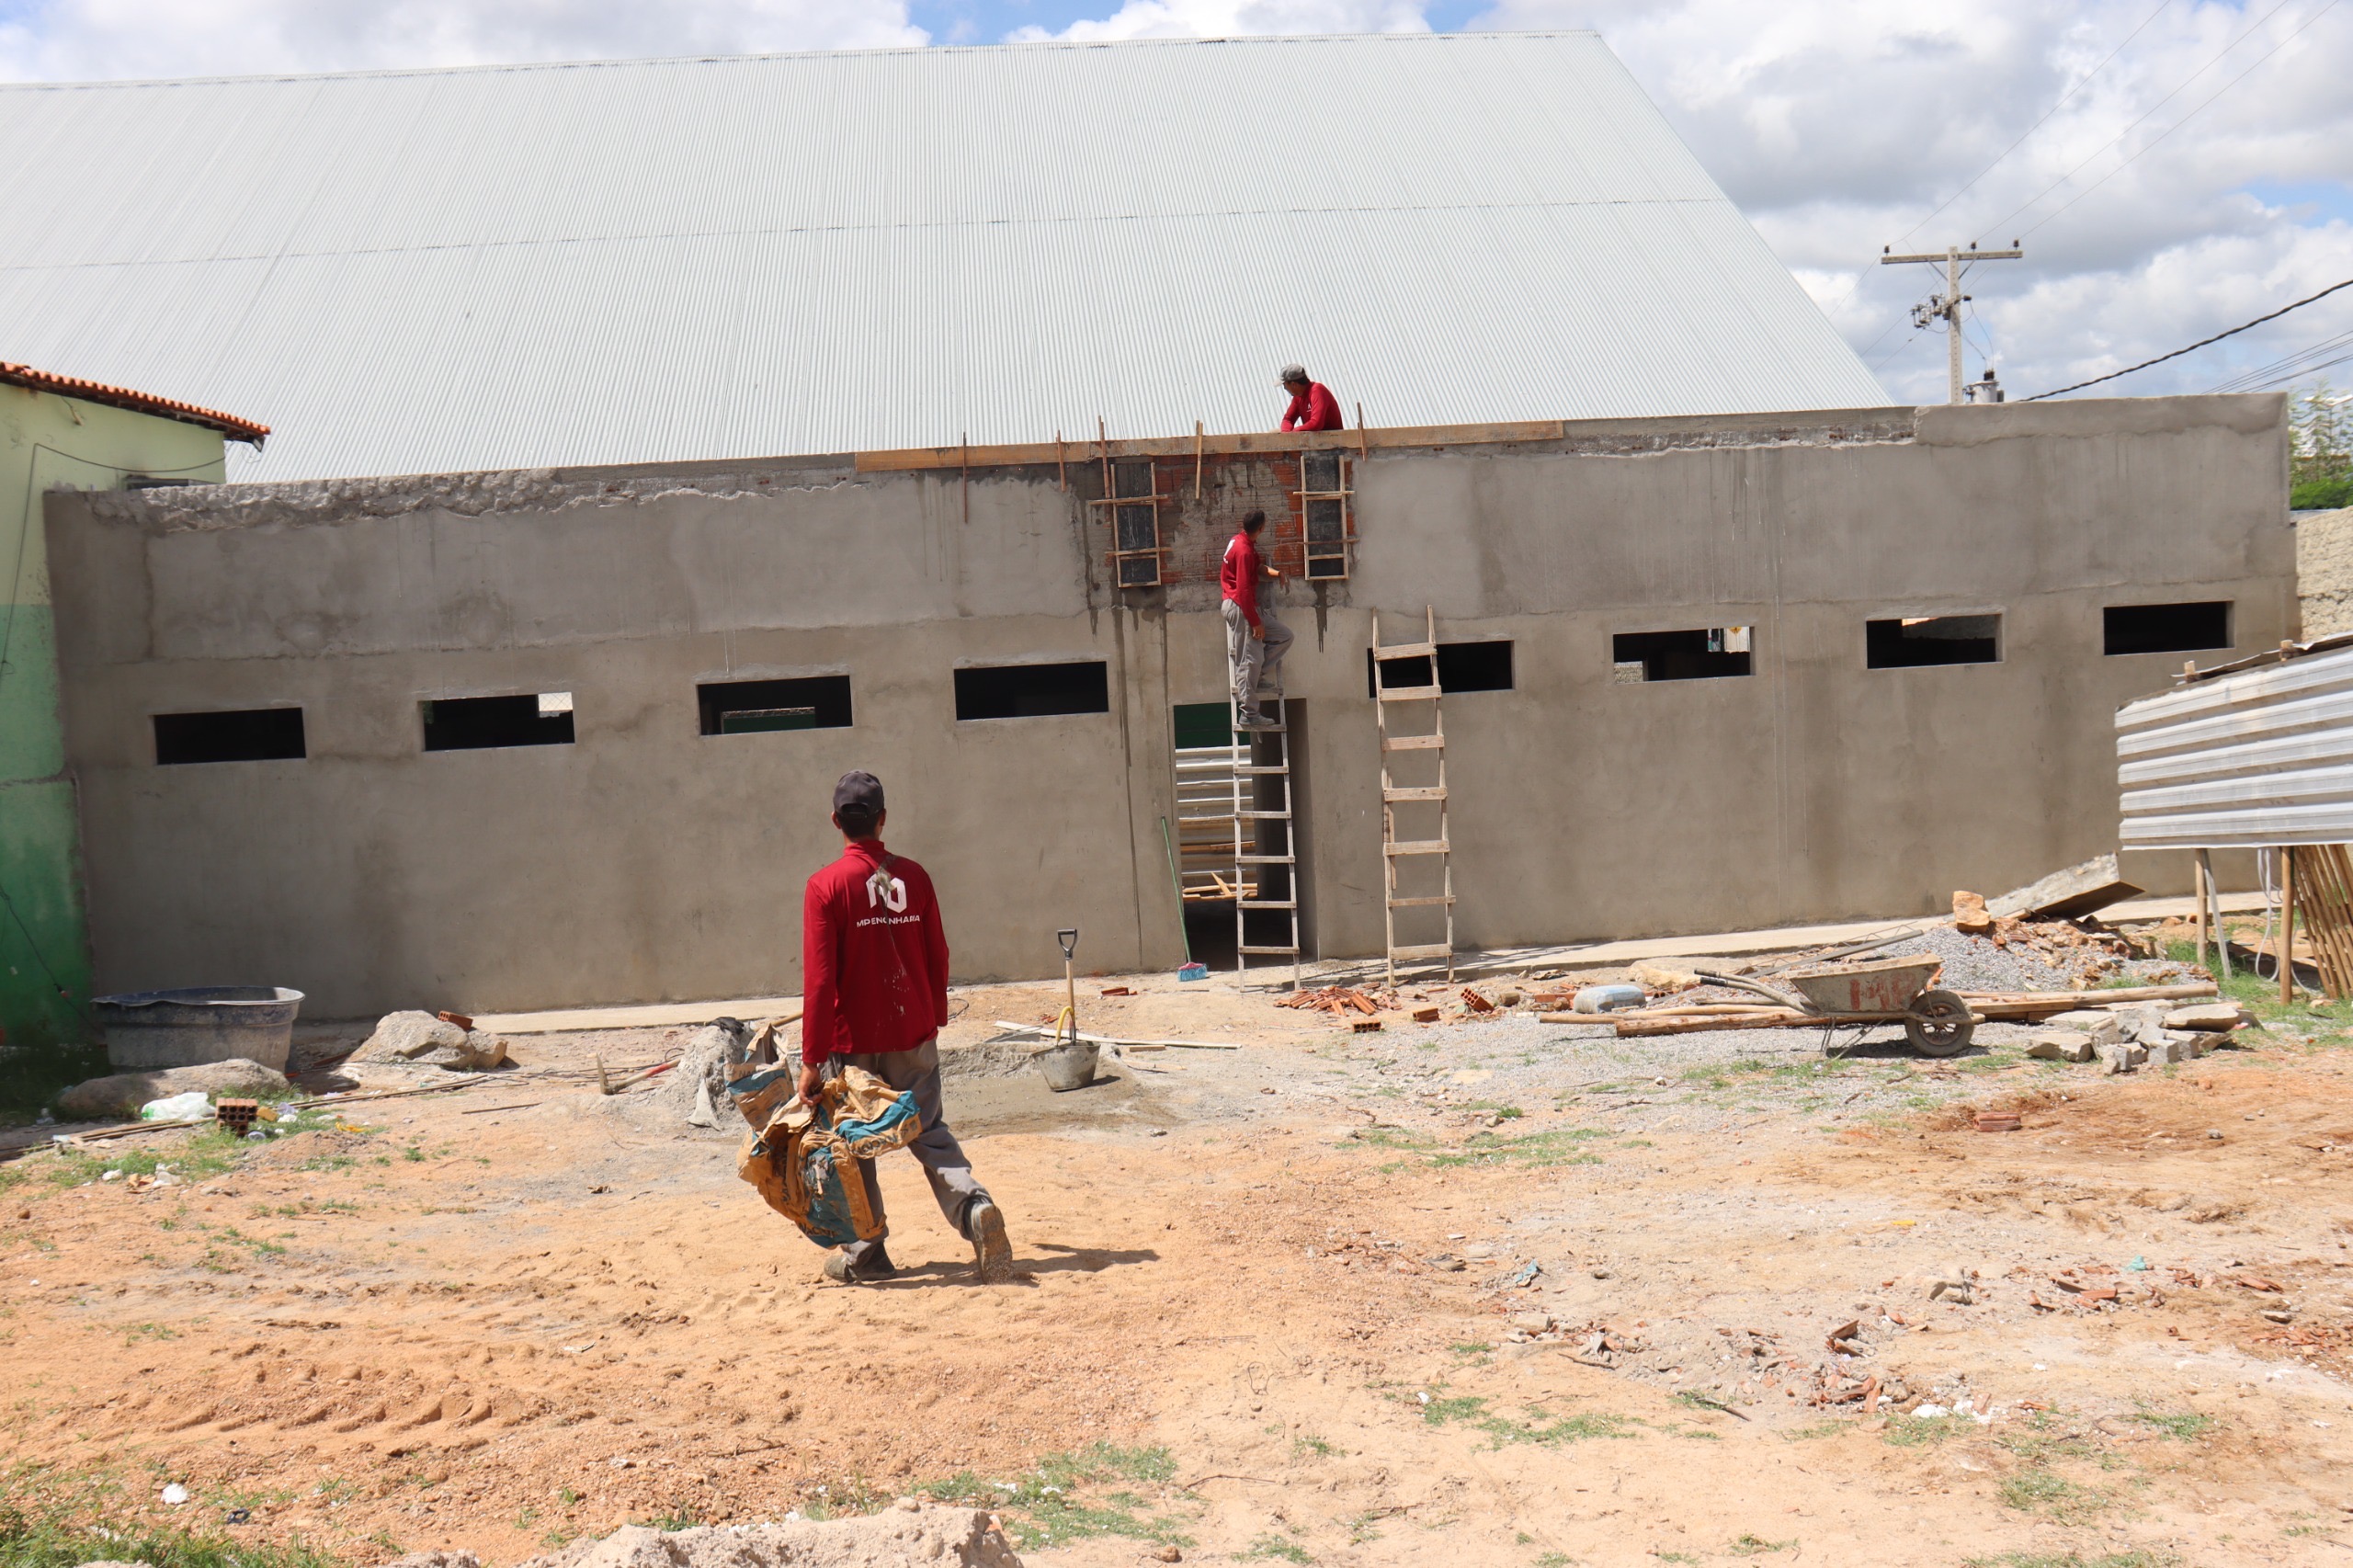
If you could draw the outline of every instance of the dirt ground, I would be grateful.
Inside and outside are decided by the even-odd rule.
[[[1818,1035],[1752,1030],[1714,1061],[1650,1069],[1645,1045],[1519,1019],[1418,1027],[1394,1013],[1370,1036],[1257,994],[1146,977],[1086,986],[1083,1024],[1102,1033],[1240,1042],[1244,1051],[1130,1052],[1094,1086],[1057,1096],[1003,1048],[957,1056],[1003,1020],[1051,1017],[1059,986],[960,989],[948,1054],[1011,1070],[951,1077],[949,1113],[1014,1229],[1020,1282],[983,1289],[907,1157],[882,1165],[900,1278],[864,1288],[823,1283],[821,1257],[734,1175],[739,1131],[687,1128],[652,1085],[606,1098],[593,1070],[675,1056],[689,1029],[513,1038],[517,1065],[456,1093],[354,1104],[344,1126],[250,1145],[233,1166],[142,1189],[45,1151],[0,1167],[8,1460],[189,1489],[181,1517],[311,1540],[360,1562],[444,1546],[508,1563],[630,1521],[726,1521],[845,1511],[915,1490],[1000,1500],[1031,1564],[1131,1564],[1172,1543],[1187,1561],[1499,1564],[1707,1562],[2207,1564],[2341,1562],[2353,1548],[2353,1077],[2336,1035],[2253,1032],[2207,1060],[2122,1077],[2022,1059],[2016,1029],[1946,1063],[1884,1043],[1823,1063]],[[1968,1109],[2021,1107],[2022,1131],[1977,1132]],[[177,1133],[138,1141],[171,1166]]]

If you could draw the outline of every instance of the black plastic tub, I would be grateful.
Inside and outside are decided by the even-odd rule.
[[[120,1071],[143,1071],[243,1058],[282,1073],[290,1056],[291,1029],[304,994],[282,987],[223,986],[173,989],[97,997],[91,1006],[104,1035],[109,1064]]]

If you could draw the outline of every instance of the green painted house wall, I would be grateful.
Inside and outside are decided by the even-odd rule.
[[[65,764],[41,497],[51,489],[114,489],[134,473],[203,483],[223,480],[223,436],[199,426],[29,389],[0,384],[0,1022],[9,1047],[35,1049],[86,1040],[91,964],[81,876],[75,792]]]

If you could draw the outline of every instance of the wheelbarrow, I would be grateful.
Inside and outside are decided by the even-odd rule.
[[[1800,1012],[1829,1027],[1902,1022],[1912,1047],[1927,1057],[1950,1057],[1967,1048],[1978,1019],[1960,995],[1949,991],[1927,988],[1941,968],[1942,960],[1933,955],[1889,959],[1849,966],[1823,966],[1794,971],[1784,977],[1800,994],[1796,997],[1743,978],[1703,972],[1699,977],[1706,983],[1748,992]]]

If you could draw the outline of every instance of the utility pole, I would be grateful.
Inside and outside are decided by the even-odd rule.
[[[2011,249],[1997,251],[1980,251],[1973,241],[1966,249],[1949,246],[1944,254],[1891,255],[1892,247],[1883,247],[1882,265],[1943,262],[1946,271],[1944,292],[1913,308],[1915,327],[1925,329],[1934,321],[1944,320],[1949,335],[1949,402],[1956,405],[1964,402],[1964,375],[1962,364],[1962,304],[1972,298],[1959,291],[1961,264],[1984,260],[2023,258],[2019,241],[2014,239]]]

